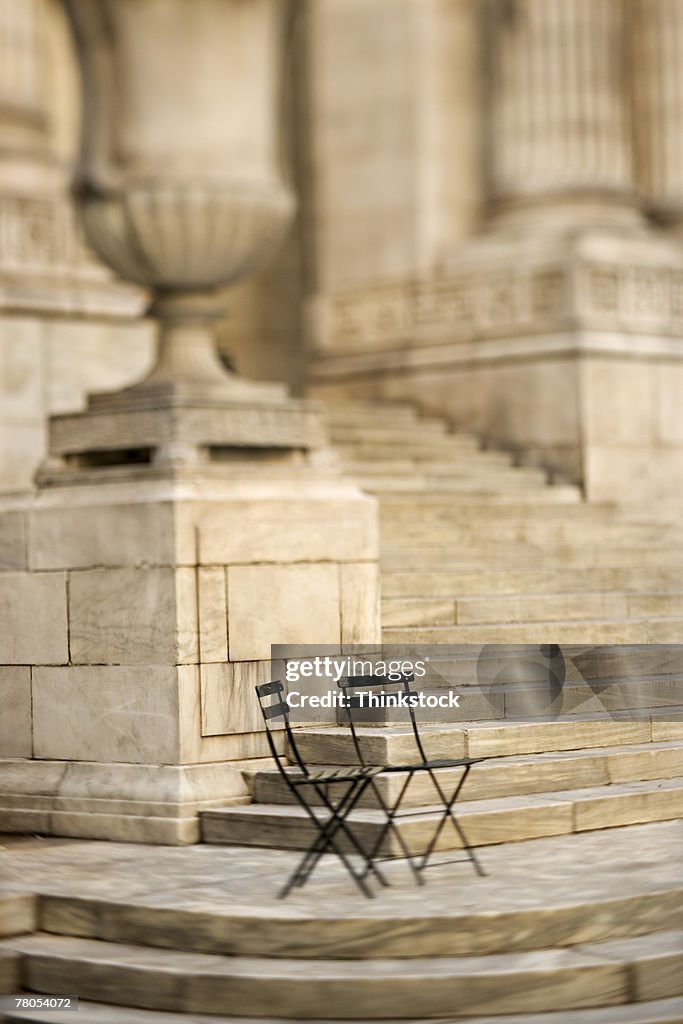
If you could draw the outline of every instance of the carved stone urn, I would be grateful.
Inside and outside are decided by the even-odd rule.
[[[211,450],[245,446],[305,448],[317,444],[311,411],[289,399],[282,385],[247,382],[226,370],[215,351],[213,326],[225,310],[224,288],[251,272],[272,250],[291,219],[295,201],[281,169],[278,127],[283,56],[290,13],[288,0],[66,0],[83,76],[84,116],[82,155],[76,183],[88,241],[101,258],[123,278],[148,287],[152,297],[150,311],[160,324],[159,360],[146,380],[121,392],[91,397],[87,413],[107,418],[85,426],[82,416],[53,419],[51,435],[52,460],[73,459],[85,444],[108,445],[105,462],[111,466],[113,448],[156,463],[202,461]]]

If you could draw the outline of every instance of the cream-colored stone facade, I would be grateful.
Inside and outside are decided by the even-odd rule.
[[[279,106],[288,176],[298,190],[299,214],[287,242],[267,268],[234,289],[220,334],[225,351],[239,371],[328,395],[404,397],[449,417],[453,424],[573,477],[595,498],[674,496],[681,482],[681,425],[678,407],[683,259],[678,233],[678,53],[681,18],[678,0],[647,2],[416,0],[324,0],[295,6],[284,49],[287,62]],[[87,393],[137,380],[151,363],[152,325],[138,322],[143,299],[82,255],[67,190],[76,164],[79,93],[76,61],[64,12],[57,0],[4,1],[3,45],[8,54],[0,87],[14,99],[0,129],[8,141],[1,160],[0,221],[2,228],[2,385],[3,485],[10,489],[26,487],[45,449],[45,416],[82,408]],[[237,79],[229,88],[252,98],[255,89]],[[201,89],[215,92],[208,63]],[[133,131],[146,132],[146,112]]]
[[[568,499],[627,503],[682,497],[683,256],[677,152],[683,91],[676,60],[683,43],[682,0],[235,0],[0,0],[0,492],[0,681],[6,709],[0,729],[0,790],[10,794],[8,828],[185,843],[198,837],[197,809],[248,798],[238,763],[268,752],[252,688],[266,677],[273,643],[375,644],[380,638],[378,508],[331,449],[319,399],[402,399],[514,457],[527,470],[510,487],[537,486],[536,466],[566,482]],[[413,421],[370,408],[368,421],[341,425],[341,447],[361,447],[366,433],[402,446]],[[459,447],[427,422],[416,444]]]

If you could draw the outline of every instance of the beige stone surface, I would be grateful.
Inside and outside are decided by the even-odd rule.
[[[0,993],[13,994],[18,990],[21,983],[21,961],[19,956],[9,951],[0,951]]]
[[[630,783],[619,786],[615,785],[605,792],[588,799],[577,801],[575,808],[575,827],[577,831],[639,823],[643,821],[656,821],[683,817],[683,780],[677,778],[653,783]]]
[[[25,513],[21,511],[0,511],[0,571],[26,569],[27,551],[26,522]]]
[[[247,703],[244,707],[231,705],[228,710],[226,700],[229,689],[224,689],[226,675],[229,675],[229,666],[210,664],[206,666],[188,665],[178,667],[179,704],[178,719],[179,747],[178,761],[182,764],[193,764],[235,761],[242,759],[267,756],[269,751],[262,727],[262,719],[254,717]],[[212,733],[203,736],[202,675],[206,670],[208,679],[207,698],[212,724],[221,728],[227,713],[235,723],[248,725],[251,720],[258,731],[243,731],[236,734]]]
[[[375,563],[340,564],[341,636],[341,643],[376,643],[381,638],[381,617],[379,583],[379,575]]]
[[[199,839],[198,812],[203,809],[247,800],[245,785],[238,766],[225,763],[179,765],[140,764],[48,761],[0,760],[0,814],[4,831],[31,831],[54,835],[85,837],[158,844],[195,842]]]
[[[32,569],[86,569],[102,566],[118,567],[151,565],[174,566],[178,563],[175,540],[174,509],[170,501],[106,504],[93,492],[92,507],[83,507],[67,494],[63,498],[61,506],[33,508],[29,515],[29,563]]]
[[[139,567],[135,569],[98,569],[71,573],[69,594],[71,655],[75,664],[183,664],[197,661],[197,601],[195,573],[191,568],[161,569]]]
[[[668,365],[658,365],[654,371],[658,374],[656,391],[657,397],[657,414],[656,430],[659,440],[664,444],[683,444],[683,411],[681,407],[680,396],[683,390],[683,366],[676,364]]]
[[[280,959],[264,972],[260,959],[218,958],[203,954],[149,949],[60,936],[38,936],[11,940],[12,948],[24,954],[24,968],[30,987],[51,992],[77,984],[83,997],[125,1001],[129,1005],[161,1009],[178,1009],[178,1002],[189,1013],[219,1013],[227,1002],[233,1012],[250,1017],[266,1016],[277,999],[289,1017],[320,1018],[332,1004],[341,1008],[343,1016],[376,1019],[389,1015],[440,1016],[454,1002],[469,1013],[495,1013],[505,1009],[528,1012],[592,1005],[614,1005],[627,1001],[626,964],[600,960],[593,949],[491,955],[486,958],[413,959],[408,973],[400,961],[369,962],[357,961],[308,961],[305,977],[296,961]]]
[[[0,757],[8,758],[15,757],[32,757],[31,669],[27,666],[16,667],[0,667]]]
[[[36,315],[3,316],[0,323],[0,432],[4,441],[0,458],[0,491],[31,487],[34,473],[46,452],[45,416],[56,412],[73,411],[84,406],[86,392],[117,387],[133,382],[148,367],[154,346],[153,332],[149,323],[127,319],[139,306],[139,302],[125,310],[125,298],[120,322],[98,322],[94,319],[51,319]],[[100,285],[103,296],[109,288],[115,303],[114,291],[103,279]],[[65,297],[70,286],[64,281]]]
[[[20,491],[29,490],[33,484],[33,471],[46,452],[47,440],[45,424],[42,420],[14,420],[0,416],[0,449],[2,453],[2,459],[0,463],[0,482],[3,491]]]
[[[235,503],[221,510],[215,525],[202,521],[198,528],[199,561],[204,565],[273,562],[357,561],[366,558],[376,558],[379,541],[375,505],[369,498],[353,501],[333,501]]]
[[[229,642],[230,661],[245,661],[270,658],[272,644],[293,644],[310,643],[339,645],[341,637],[340,604],[338,569],[334,564],[302,564],[291,566],[273,565],[235,566],[227,570]]]
[[[225,568],[221,567],[198,567],[197,572],[198,609],[199,625],[199,651],[202,664],[228,661],[227,601]]]
[[[249,733],[260,731],[264,728],[263,721],[254,690],[255,686],[271,679],[271,662],[256,662],[202,665],[200,669],[201,681],[201,706],[202,736]]]
[[[67,582],[65,573],[0,573],[0,621],[3,627],[0,636],[0,664],[62,664],[67,662],[69,657],[67,626]]]
[[[40,365],[44,328],[44,323],[37,319],[14,316],[3,316],[0,325],[0,415],[8,420],[21,422],[31,420],[40,421],[44,412],[41,374],[37,371]]]
[[[6,892],[0,892],[0,937],[4,938],[9,936],[29,933],[35,930],[37,924],[36,901],[32,893]]]
[[[140,380],[151,367],[155,352],[156,330],[152,320],[136,318],[127,323],[48,321],[44,327],[44,376],[46,392],[45,399],[47,409],[52,414],[68,413],[84,408],[87,395],[93,392],[115,390]]]
[[[179,750],[178,673],[175,667],[143,666],[72,666],[61,668],[36,668],[33,672],[34,757],[62,760],[177,763]]]
[[[586,413],[584,424],[587,440],[604,446],[630,444],[640,447],[659,441],[657,433],[659,365],[651,363],[626,363],[594,357],[582,367],[582,384],[585,389]]]

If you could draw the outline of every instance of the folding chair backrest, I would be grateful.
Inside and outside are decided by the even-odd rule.
[[[392,679],[381,675],[361,675],[342,678],[338,685],[345,695],[345,702],[343,707],[350,730],[355,751],[360,764],[366,766],[366,760],[363,754],[356,726],[361,717],[357,713],[367,706],[361,695],[362,691],[371,691],[375,688],[390,692],[390,687],[394,687],[406,697],[405,717],[410,723],[419,756],[424,763],[428,760],[423,746],[413,705],[410,699],[414,693],[410,685],[414,680],[414,674],[410,672],[401,672],[399,678]]]
[[[309,772],[300,754],[290,722],[290,708],[287,702],[283,683],[277,679],[264,684],[256,685],[255,689],[266,728],[266,736],[270,750],[280,772],[286,779],[285,764],[286,760],[285,755],[280,753],[274,738],[275,727],[280,723],[285,733],[288,747],[297,765],[304,774],[308,776]]]

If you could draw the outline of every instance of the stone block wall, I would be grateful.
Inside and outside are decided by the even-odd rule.
[[[0,513],[0,622],[0,662],[5,700],[0,735],[0,756],[45,759],[180,764],[266,754],[253,686],[270,676],[271,644],[314,642],[335,645],[377,640],[379,631],[376,511],[371,499],[302,501],[166,502],[45,507],[46,497]]]

